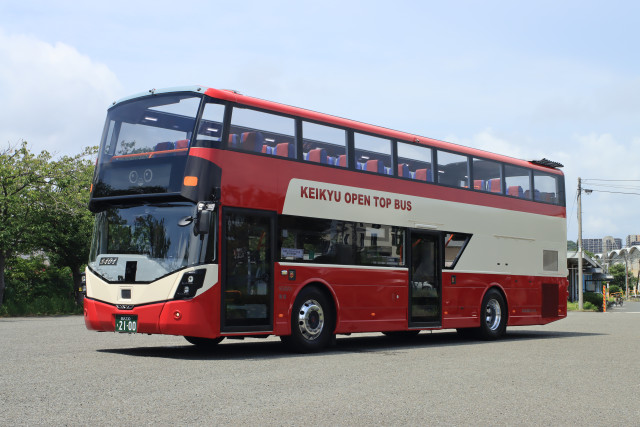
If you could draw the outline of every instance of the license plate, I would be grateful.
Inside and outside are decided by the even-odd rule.
[[[137,315],[115,315],[115,332],[128,333],[137,333]]]

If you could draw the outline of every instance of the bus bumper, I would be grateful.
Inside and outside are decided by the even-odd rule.
[[[204,309],[207,298],[197,298],[193,300],[164,302],[136,307],[130,310],[122,310],[113,305],[88,298],[84,298],[84,318],[87,329],[99,331],[115,331],[115,315],[132,315],[137,316],[137,333],[160,334],[214,338],[219,336],[219,316],[212,316],[210,309],[207,313]]]

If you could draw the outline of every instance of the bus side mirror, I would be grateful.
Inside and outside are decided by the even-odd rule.
[[[195,229],[197,235],[203,235],[208,234],[210,226],[211,220],[211,216],[212,212],[205,210],[199,212],[196,223],[196,231]]]
[[[201,202],[198,203],[197,212],[196,222],[195,226],[194,231],[196,235],[205,235],[209,233],[210,229],[212,216],[215,209],[215,204],[211,203]]]

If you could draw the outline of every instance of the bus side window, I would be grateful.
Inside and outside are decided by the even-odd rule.
[[[354,132],[354,138],[356,165],[356,169],[387,175],[393,175],[393,170],[391,167],[391,141],[387,139]]]
[[[534,190],[535,200],[548,203],[559,204],[559,198],[558,181],[557,176],[538,171],[534,171]]]
[[[262,112],[245,108],[233,107],[230,132],[227,148],[289,158],[296,158],[295,131],[295,120],[291,118]]]
[[[472,166],[473,168],[473,189],[480,191],[483,191],[497,193],[502,193],[501,178],[501,166],[498,162],[475,158],[473,158]]]
[[[437,153],[437,182],[444,185],[467,188],[469,188],[469,182],[468,159],[466,156],[449,152],[438,150]]]
[[[311,162],[343,167],[347,167],[346,154],[346,149],[347,139],[345,130],[303,121],[303,160]]]
[[[422,181],[433,182],[432,163],[432,149],[424,146],[410,144],[399,141],[397,145],[398,155],[397,176]]]
[[[197,146],[214,147],[219,145],[222,137],[222,125],[224,113],[224,106],[220,104],[209,103],[205,105],[199,127],[195,145]],[[184,141],[180,146],[184,148],[188,148],[188,141],[185,147]]]
[[[522,198],[531,199],[530,170],[525,168],[509,165],[505,165],[505,180],[507,191],[507,195]]]

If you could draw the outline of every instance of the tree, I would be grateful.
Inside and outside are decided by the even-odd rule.
[[[40,247],[54,264],[60,267],[66,266],[70,268],[73,277],[76,300],[81,282],[82,267],[86,264],[89,257],[89,252],[94,220],[93,215],[88,209],[90,190],[94,169],[95,156],[98,151],[98,147],[87,147],[80,154],[73,156],[65,156],[58,160],[51,163],[51,185],[48,189],[48,194],[43,198],[46,202],[38,239]]]
[[[567,242],[567,250],[573,251],[577,251],[577,246],[576,242],[569,240]]]
[[[9,146],[6,150],[0,151],[0,307],[3,303],[5,288],[5,270],[7,260],[19,254],[30,253],[38,247],[36,233],[39,223],[39,216],[42,206],[39,198],[47,192],[51,185],[49,177],[51,156],[46,150],[37,155],[29,151],[27,142],[23,141],[18,147]]]
[[[625,264],[615,264],[610,267],[609,272],[613,277],[613,279],[610,284],[619,286],[622,290],[626,292],[625,281]],[[637,279],[630,270],[628,273],[628,282],[629,290],[636,285]]]

